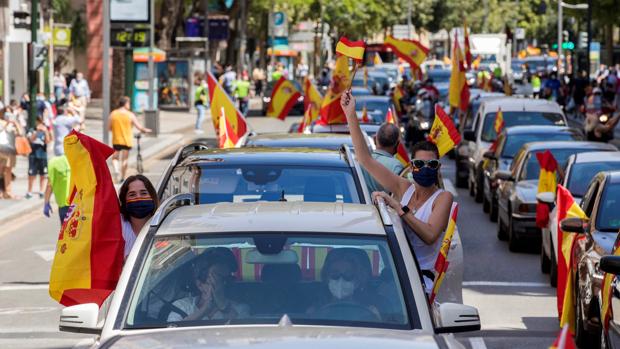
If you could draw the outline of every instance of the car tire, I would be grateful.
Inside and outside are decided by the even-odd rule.
[[[579,288],[575,286],[576,297],[575,310],[576,319],[575,324],[575,342],[579,348],[595,348],[601,345],[597,343],[600,337],[598,333],[593,334],[593,333],[587,331],[585,327],[583,315],[581,309],[581,302]],[[576,280],[579,280],[577,274],[576,276]],[[591,302],[596,302],[595,298]]]
[[[497,238],[501,241],[506,241],[507,239],[507,235],[506,231],[503,226],[502,221],[502,220],[498,218],[497,227]]]
[[[491,222],[497,222],[498,220],[498,207],[497,200],[493,199],[492,198],[490,205],[490,209],[489,218]]]
[[[550,272],[551,262],[549,258],[545,252],[544,249],[543,245],[541,243],[540,258],[540,262],[541,272],[544,274],[549,274]]]
[[[486,195],[483,195],[483,212],[486,213],[490,213],[490,203],[487,199]]]
[[[483,200],[483,178],[481,173],[482,169],[478,169],[478,173],[476,176],[475,197],[475,201],[480,204]]]
[[[555,251],[552,247],[550,252],[551,254],[549,260],[550,258],[550,267],[549,274],[550,286],[554,288],[558,288],[557,287],[558,267],[555,255]]]
[[[520,252],[521,248],[521,243],[514,229],[514,224],[511,216],[511,212],[510,211],[508,212],[509,220],[507,229],[508,231],[508,243],[509,251],[514,252]]]

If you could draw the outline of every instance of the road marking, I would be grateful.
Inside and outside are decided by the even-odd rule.
[[[479,337],[471,337],[473,338],[469,338],[469,341],[472,349],[487,349],[483,338]]]
[[[28,284],[24,285],[8,285],[0,286],[0,292],[3,291],[16,291],[35,290],[41,290],[45,289],[45,290],[49,289],[49,284]]]
[[[453,197],[457,197],[458,195],[458,193],[450,179],[444,178],[444,184],[445,190],[450,191],[448,192],[452,193]]]
[[[484,286],[507,287],[550,287],[548,283],[536,282],[512,282],[490,281],[465,281],[461,284],[464,286]]]
[[[55,254],[55,250],[37,250],[39,251],[34,251],[34,252],[47,262],[49,262],[53,260]]]

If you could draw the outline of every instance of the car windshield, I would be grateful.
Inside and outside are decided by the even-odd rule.
[[[439,70],[429,70],[428,73],[428,78],[432,79],[434,84],[441,83],[449,83],[450,77],[450,73],[449,71]]]
[[[286,313],[293,324],[370,327],[401,329],[420,328],[418,315],[411,315],[407,309],[415,309],[410,289],[406,288],[409,295],[406,304],[401,283],[408,284],[406,276],[401,280],[388,244],[384,237],[358,235],[293,233],[287,232],[257,232],[228,234],[199,234],[159,237],[154,240],[139,273],[139,278],[131,288],[131,298],[124,327],[131,329],[145,328],[255,324],[277,324]]]
[[[620,228],[620,215],[618,215],[618,208],[620,204],[620,183],[608,183],[605,188],[602,199],[598,208],[598,212],[596,224],[596,228],[601,231],[619,232]]]
[[[513,158],[521,147],[526,143],[540,141],[556,141],[579,140],[578,136],[574,133],[568,132],[557,132],[555,133],[542,133],[518,134],[508,135],[501,154],[502,157]]]
[[[565,168],[569,157],[573,154],[596,151],[600,149],[592,149],[574,148],[569,149],[551,149],[550,151],[556,160],[558,164],[561,168]],[[539,178],[540,170],[540,166],[534,151],[528,154],[528,158],[526,166],[523,170],[521,177],[522,180],[531,180]]]
[[[556,60],[552,59],[541,59],[537,60],[529,60],[525,62],[527,65],[530,71],[542,70],[546,70],[549,66],[552,66],[556,64]]]
[[[614,170],[620,170],[620,161],[615,161],[613,162],[597,162],[575,163],[571,166],[570,172],[568,175],[568,188],[572,195],[578,197],[583,197],[592,179],[598,172]]]
[[[191,185],[198,194],[198,203],[237,202],[276,201],[336,202],[351,203],[360,203],[356,184],[350,168],[343,167],[273,166],[268,165],[252,166],[217,166],[202,165],[196,172],[191,181],[195,181]]]
[[[563,116],[557,113],[544,113],[532,111],[504,111],[503,114],[504,123],[505,127],[525,125],[546,125],[565,126],[565,122]],[[494,126],[496,111],[485,115],[481,138],[483,141],[490,142],[495,141],[497,134],[494,128]]]

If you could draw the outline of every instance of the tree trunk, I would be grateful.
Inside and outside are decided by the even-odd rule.
[[[267,25],[268,21],[268,13],[265,17],[264,15],[261,22],[261,28],[265,28],[261,32],[260,36],[259,49],[260,54],[259,59],[259,65],[261,69],[265,70],[266,68],[267,47],[268,27]]]
[[[119,99],[124,95],[125,85],[125,66],[124,49],[114,49],[112,56],[112,73],[111,88],[110,99],[111,97],[110,105],[112,110],[116,109]]]
[[[176,0],[164,0],[162,3],[162,7],[161,11],[162,15],[161,20],[162,27],[160,35],[160,39],[157,46],[163,50],[168,50],[172,48],[172,43],[175,30],[182,20],[182,11],[184,2]]]
[[[613,63],[613,26],[610,22],[610,24],[606,24],[604,27],[604,41],[606,56],[601,58],[603,58],[602,63],[604,63],[608,65],[612,65]]]

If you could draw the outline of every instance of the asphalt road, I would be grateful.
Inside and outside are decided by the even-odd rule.
[[[512,253],[508,251],[507,244],[496,239],[496,227],[482,211],[481,205],[475,203],[466,190],[458,189],[456,198],[460,205],[458,225],[464,248],[465,273],[464,278],[464,303],[478,307],[482,321],[482,331],[456,335],[467,348],[545,348],[551,345],[558,329],[555,306],[555,290],[548,286],[547,276],[540,273],[538,253]],[[92,336],[63,333],[58,331],[58,320],[61,307],[50,298],[47,292],[49,273],[59,226],[58,219],[46,218],[38,211],[8,223],[0,223],[0,348],[61,348],[84,347],[94,342]],[[286,131],[293,118],[285,123],[261,118],[250,118],[249,122],[256,132]],[[167,161],[163,160],[146,161],[147,176],[156,182]],[[445,178],[454,179],[454,161],[445,158],[442,170]],[[207,132],[205,138],[213,136]]]

